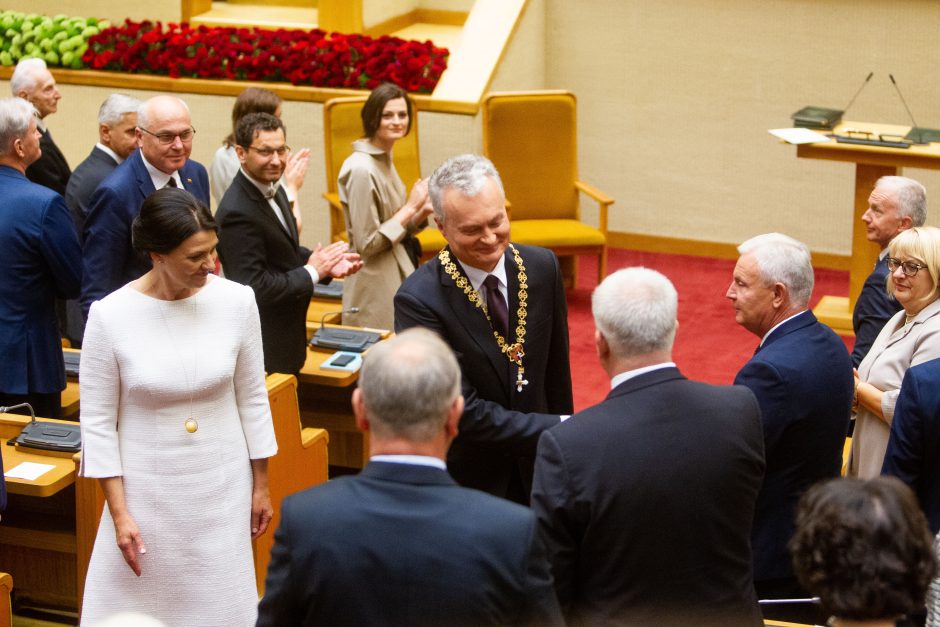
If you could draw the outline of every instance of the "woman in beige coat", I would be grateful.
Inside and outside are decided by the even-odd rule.
[[[933,227],[917,227],[902,232],[890,242],[887,260],[889,275],[887,289],[904,308],[887,322],[856,372],[856,392],[857,414],[848,474],[862,478],[872,478],[880,475],[901,383],[908,367],[940,357],[940,288],[940,229]]]
[[[351,250],[361,256],[363,267],[358,273],[346,279],[343,294],[343,309],[358,308],[360,312],[343,314],[343,323],[374,328],[391,329],[393,325],[393,297],[404,279],[414,271],[418,259],[416,233],[424,227],[432,210],[428,196],[426,179],[416,182],[406,200],[406,188],[395,169],[392,158],[394,143],[410,131],[414,107],[405,92],[397,86],[386,83],[374,89],[361,112],[365,138],[353,143],[353,154],[344,161],[338,177],[340,199],[343,206]]]

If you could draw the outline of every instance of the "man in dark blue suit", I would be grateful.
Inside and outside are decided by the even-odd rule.
[[[429,625],[562,624],[545,552],[537,531],[535,515],[526,508],[456,484],[445,469],[446,450],[456,435],[463,406],[458,363],[444,342],[430,331],[414,328],[372,348],[366,357],[352,402],[358,428],[370,433],[370,462],[359,475],[339,478],[284,499],[256,625]]]
[[[895,236],[904,230],[924,225],[926,217],[926,190],[920,183],[910,178],[898,176],[886,176],[879,179],[869,198],[869,208],[863,213],[862,220],[866,226],[866,238],[880,246],[879,257],[872,272],[865,281],[853,312],[853,327],[856,338],[851,357],[855,368],[859,365],[889,318],[901,309],[901,305],[887,293],[886,285],[888,270],[886,263],[888,245]]]
[[[82,267],[79,243],[69,212],[61,196],[46,187],[28,181],[24,174],[27,166],[37,160],[41,152],[34,107],[23,99],[11,98],[0,101],[0,209],[0,309],[0,405],[11,405],[23,402],[31,403],[37,415],[56,417],[60,414],[60,393],[65,387],[65,372],[59,331],[56,319],[55,298],[76,298],[80,288]]]
[[[81,298],[83,311],[86,317],[90,305],[130,281],[140,277],[150,268],[150,261],[135,252],[131,240],[131,225],[146,197],[155,190],[168,186],[185,189],[203,203],[209,204],[209,188],[207,170],[200,164],[189,159],[195,132],[188,108],[182,100],[173,96],[155,96],[139,107],[136,134],[139,150],[135,151],[100,184],[92,197],[91,208],[85,220],[83,247],[84,275]]]
[[[753,585],[750,530],[764,469],[763,442],[758,404],[752,393],[744,387],[714,386],[687,380],[671,360],[676,328],[677,294],[669,280],[654,270],[630,267],[608,276],[594,292],[595,345],[602,365],[611,378],[611,392],[603,402],[573,416],[570,420],[543,433],[539,442],[531,502],[548,547],[559,600],[572,624],[596,625],[762,625]]]
[[[853,398],[852,363],[842,341],[832,330],[821,324],[807,308],[815,279],[807,246],[785,235],[774,233],[757,236],[743,243],[727,295],[734,306],[736,322],[762,339],[753,357],[738,373],[733,383],[748,386],[759,400],[763,425],[767,469],[756,507],[752,538],[755,585],[760,599],[806,597],[793,575],[786,546],[794,530],[795,506],[801,494],[815,481],[840,475],[842,454]],[[787,613],[790,618],[808,618]]]
[[[909,486],[915,493],[926,516],[933,535],[940,531],[940,358],[911,367],[905,374],[895,408],[882,474],[896,476]]]

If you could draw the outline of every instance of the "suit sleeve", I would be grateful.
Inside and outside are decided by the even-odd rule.
[[[248,285],[254,290],[259,305],[262,309],[275,306],[309,300],[313,292],[313,283],[311,275],[300,262],[296,268],[286,272],[271,271],[266,259],[267,251],[264,235],[258,227],[256,220],[245,211],[232,211],[224,214],[220,221],[220,235],[218,247],[224,272],[229,279]]]
[[[462,393],[465,399],[465,406],[459,427],[461,436],[469,440],[483,442],[495,447],[530,455],[534,450],[541,432],[560,423],[559,416],[554,414],[526,413],[507,409],[498,403],[482,398],[464,372],[462,372]],[[412,327],[423,327],[435,332],[446,341],[448,335],[439,318],[411,293],[400,288],[394,299],[396,333]]]
[[[58,297],[64,299],[76,298],[80,294],[82,279],[82,254],[73,220],[61,196],[55,195],[43,215],[40,240],[42,254],[49,268],[55,283],[55,292]]]
[[[545,432],[539,441],[534,471],[531,506],[537,517],[540,535],[547,549],[556,593],[563,611],[569,611],[573,593],[575,564],[582,534],[582,527],[573,494],[563,454],[552,432]]]
[[[281,521],[276,531],[265,581],[265,592],[259,604],[256,627],[276,627],[284,625],[300,624],[304,611],[299,605],[299,601],[296,597],[292,574],[292,552],[289,528],[293,512],[293,498],[287,497],[281,503]],[[296,577],[305,578],[313,577],[313,573],[301,573]]]
[[[856,307],[855,342],[851,356],[854,367],[858,367],[864,357],[868,352],[887,321],[898,311],[899,307],[895,302],[888,297],[883,279],[871,275],[866,281],[864,285]]]
[[[82,309],[87,320],[90,305],[107,295],[121,283],[123,270],[127,260],[127,246],[130,239],[130,223],[127,219],[126,199],[122,199],[111,188],[99,187],[93,196],[90,210],[84,225],[83,254],[83,272],[81,296]]]
[[[764,439],[765,458],[771,458],[776,446],[792,416],[791,407],[796,400],[789,393],[788,386],[777,369],[768,363],[752,360],[741,369],[734,380],[734,385],[743,385],[750,389],[757,399],[760,410]]]
[[[922,473],[925,449],[924,428],[926,408],[923,403],[923,398],[919,379],[909,369],[904,377],[896,405],[882,471],[882,475],[894,475],[916,491]]]
[[[520,623],[524,625],[541,626],[553,625],[562,626],[564,622],[553,585],[553,580],[550,566],[544,543],[538,531],[536,521],[533,520],[526,556],[525,569],[525,592],[526,604],[523,610]]]

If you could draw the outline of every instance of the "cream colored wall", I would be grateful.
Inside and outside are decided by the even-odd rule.
[[[618,199],[609,219],[611,230],[734,243],[761,232],[780,230],[806,242],[815,251],[849,254],[854,168],[851,164],[795,159],[795,148],[778,144],[765,130],[790,125],[789,114],[808,103],[843,108],[870,70],[876,74],[846,118],[904,124],[908,118],[887,77],[893,72],[922,126],[940,127],[940,81],[936,80],[940,3],[924,0],[718,0],[706,3],[695,0],[546,0],[547,86],[574,90],[579,100],[581,175]],[[931,198],[940,198],[940,173],[910,169],[904,173],[924,182]],[[940,203],[935,203],[929,223],[940,224]]]
[[[2,10],[12,10],[49,15],[63,14],[86,17],[90,16],[108,19],[114,22],[120,22],[128,18],[139,21],[144,19],[179,22],[181,18],[181,3],[177,0],[162,0],[158,2],[137,0],[124,0],[117,2],[110,0],[83,0],[79,2],[63,2],[59,0],[5,0],[2,5]]]
[[[474,0],[418,0],[419,8],[426,9],[469,12],[473,8]]]
[[[367,28],[415,10],[419,4],[418,0],[362,0],[362,5],[363,27]]]

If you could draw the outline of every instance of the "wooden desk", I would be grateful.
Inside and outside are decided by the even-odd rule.
[[[821,321],[843,335],[853,335],[852,312],[865,280],[871,272],[879,252],[877,245],[868,241],[861,217],[868,207],[868,198],[878,178],[884,176],[901,174],[903,167],[912,167],[930,169],[940,169],[940,144],[936,143],[903,149],[852,144],[843,144],[833,141],[797,146],[797,157],[802,158],[842,161],[856,164],[853,221],[852,252],[849,297],[823,296],[814,311]],[[847,128],[868,131],[878,134],[904,136],[911,127],[860,122],[845,121],[835,128],[835,133],[845,136]]]
[[[298,376],[300,384],[298,391],[301,421],[304,426],[322,428],[329,431],[330,465],[360,469],[368,462],[368,434],[363,434],[356,428],[351,406],[351,395],[358,378],[358,372],[351,372],[322,369],[322,364],[336,351],[308,348],[306,361]],[[308,324],[308,339],[320,324]],[[382,339],[389,337],[392,333],[384,332]]]

